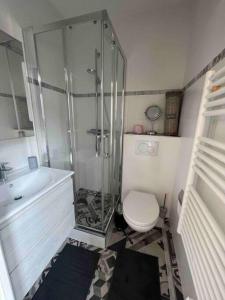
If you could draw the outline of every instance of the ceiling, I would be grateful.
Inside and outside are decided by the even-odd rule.
[[[115,27],[117,27],[117,22],[121,23],[128,19],[130,23],[137,20],[135,19],[141,19],[144,14],[147,19],[155,16],[156,12],[161,12],[156,14],[158,15],[162,14],[162,18],[165,11],[172,10],[170,15],[179,14],[179,9],[186,10],[190,5],[190,3],[194,3],[197,0],[62,0],[0,0],[1,9],[3,14],[3,8],[7,8],[5,15],[8,13],[14,17],[14,18],[21,27],[26,27],[32,25],[44,24],[59,20],[76,16],[100,10],[107,9],[110,17]]]
[[[142,14],[151,13],[155,10],[162,9],[166,9],[172,7],[183,5],[188,5],[193,1],[187,0],[62,0],[48,0],[55,9],[66,18],[75,16],[104,9],[107,9],[112,19],[115,15],[124,16],[134,16]]]

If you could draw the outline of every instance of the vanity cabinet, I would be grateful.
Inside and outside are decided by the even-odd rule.
[[[3,249],[16,300],[21,300],[25,296],[51,259],[68,236],[74,226],[75,222],[73,200],[73,190],[72,179],[69,177],[45,194],[15,215],[0,229],[0,235]]]

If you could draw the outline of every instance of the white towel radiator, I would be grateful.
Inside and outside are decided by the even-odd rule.
[[[224,118],[222,125],[225,132],[225,87],[221,87],[217,90],[212,92],[212,86],[221,85],[225,84],[225,67],[217,71],[210,71],[206,74],[202,97],[197,124],[189,170],[178,227],[178,231],[181,235],[188,260],[198,300],[225,300],[225,230],[218,221],[209,205],[207,206],[206,195],[202,196],[198,188],[198,180],[204,183],[205,191],[209,189],[211,195],[213,194],[223,207],[225,213],[225,141],[219,140],[214,138],[210,131],[217,118]],[[214,202],[214,196],[209,200]]]

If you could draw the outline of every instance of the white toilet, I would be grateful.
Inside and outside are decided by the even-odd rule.
[[[158,220],[160,209],[159,211],[159,206],[156,198],[153,194],[136,191],[132,190],[128,194],[123,201],[123,215],[128,225],[133,229],[138,232],[146,232],[153,228],[156,224]]]

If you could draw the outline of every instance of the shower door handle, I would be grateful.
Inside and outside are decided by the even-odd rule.
[[[103,154],[104,158],[109,158],[110,156],[109,151],[106,151],[107,148],[109,148],[108,141],[108,136],[106,135],[103,136],[103,140],[102,142],[101,135],[96,135],[96,157],[99,157],[101,153],[101,145],[103,142]]]
[[[99,157],[101,153],[101,135],[96,134],[96,157]]]

